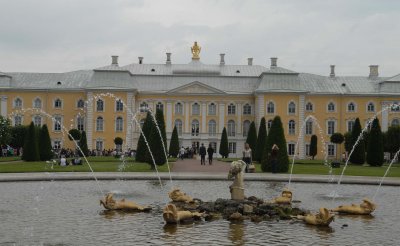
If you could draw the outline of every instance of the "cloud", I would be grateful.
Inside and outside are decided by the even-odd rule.
[[[369,64],[379,64],[381,75],[390,76],[400,73],[398,66],[400,31],[400,24],[397,20],[400,12],[400,3],[393,1],[354,0],[318,1],[271,1],[253,0],[247,1],[229,0],[168,0],[136,1],[120,0],[116,1],[98,0],[83,1],[73,0],[54,0],[27,1],[5,1],[0,4],[6,8],[0,16],[0,71],[61,72],[82,69],[90,69],[109,64],[111,55],[119,55],[121,65],[137,62],[137,56],[144,56],[145,63],[165,63],[165,52],[172,52],[173,63],[186,63],[190,61],[190,46],[196,39],[202,47],[201,60],[205,63],[218,64],[218,53],[226,53],[226,64],[246,64],[246,57],[254,57],[254,63],[269,66],[269,57],[277,56],[279,65],[297,71],[328,75],[330,64],[336,64],[338,75],[367,75]]]

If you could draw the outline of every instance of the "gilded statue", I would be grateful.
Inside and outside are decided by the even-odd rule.
[[[291,204],[292,200],[292,192],[290,190],[286,189],[285,188],[282,192],[280,197],[276,197],[272,202],[278,204]]]
[[[149,206],[141,206],[137,204],[134,202],[123,199],[118,201],[113,199],[113,195],[112,193],[108,193],[105,197],[105,198],[100,200],[100,205],[102,205],[108,210],[117,210],[132,211],[136,211],[141,212],[150,211],[152,208]]]
[[[201,51],[201,47],[197,44],[197,41],[195,41],[193,46],[191,47],[192,59],[194,60],[198,60],[200,59],[199,55]]]
[[[238,161],[234,161],[231,163],[231,167],[228,174],[228,179],[234,179],[234,180],[231,186],[229,186],[231,195],[231,199],[236,200],[244,200],[244,184],[243,180],[244,172],[246,165],[245,161],[240,160]]]
[[[169,204],[164,208],[163,212],[163,216],[164,220],[167,224],[176,224],[180,222],[185,220],[196,219],[200,219],[203,217],[203,213],[186,211],[178,211],[178,210],[174,204]]]
[[[364,198],[366,199],[363,199],[361,204],[359,205],[355,204],[347,205],[343,205],[339,206],[336,208],[332,209],[333,212],[343,213],[344,214],[363,215],[370,215],[376,208],[376,204],[369,200],[370,199]]]
[[[334,214],[331,214],[327,208],[320,208],[319,211],[319,213],[315,214],[306,214],[305,216],[299,215],[298,214],[295,218],[302,220],[307,224],[319,226],[328,226],[334,219]]]
[[[168,194],[170,198],[173,202],[179,202],[192,203],[194,202],[193,198],[189,196],[185,193],[181,191],[180,190],[179,188],[175,188],[170,192]]]

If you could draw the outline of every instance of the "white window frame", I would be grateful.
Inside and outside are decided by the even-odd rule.
[[[140,103],[139,106],[139,110],[142,114],[143,113],[147,112],[149,108],[149,104],[146,102],[144,101]]]
[[[213,115],[213,116],[217,114],[217,107],[216,103],[212,102],[209,104],[208,105],[208,115]]]
[[[331,134],[335,133],[336,129],[336,120],[330,119],[328,121],[327,119],[326,125],[326,129],[327,135],[333,135]],[[330,122],[333,122],[333,130],[330,134]]]
[[[306,124],[305,127],[305,135],[312,135],[313,133],[313,122],[312,120],[308,120],[305,124]]]
[[[308,112],[313,112],[314,110],[314,104],[311,102],[307,102],[305,106],[305,111]],[[311,105],[311,109],[307,108],[310,106],[308,105]]]
[[[230,137],[235,137],[236,135],[236,124],[234,120],[229,120],[227,123],[227,136]]]
[[[183,103],[179,102],[176,102],[174,106],[175,114],[178,115],[183,115]]]
[[[230,115],[236,115],[236,105],[234,103],[230,103],[227,107],[227,114]]]
[[[34,115],[32,119],[33,122],[35,126],[37,126],[41,127],[43,124],[42,120],[42,116],[40,115]],[[37,119],[41,120],[40,121],[40,122],[38,125]]]
[[[16,126],[21,126],[23,123],[23,116],[21,115],[15,115],[13,118],[13,125]],[[18,117],[18,121],[20,122],[17,122],[16,118]]]
[[[249,132],[251,122],[249,120],[245,120],[243,123],[243,131],[242,129],[243,133],[243,137],[247,137]]]
[[[296,115],[297,111],[297,106],[295,102],[294,101],[290,101],[288,104],[287,111],[288,115]],[[290,106],[293,105],[294,105],[294,108]],[[294,110],[294,112],[290,112],[293,110]]]
[[[53,131],[56,132],[61,132],[63,124],[63,117],[59,115],[55,115],[53,121]],[[56,119],[59,118],[59,120]]]
[[[58,98],[55,98],[53,102],[53,108],[56,109],[62,109],[63,107],[63,103],[62,99]],[[59,103],[61,105],[58,105],[58,101]]]
[[[100,98],[96,100],[96,105],[95,103],[96,107],[96,112],[105,112],[105,100],[104,100]],[[102,102],[101,106],[103,107],[99,108],[99,102]]]
[[[243,105],[243,115],[251,115],[252,113],[252,106],[248,103],[247,103]]]
[[[328,108],[326,108],[328,113],[335,113],[336,111],[336,107],[337,109],[336,104],[336,103],[331,101],[329,103],[328,101],[327,107]],[[330,110],[329,107],[331,105],[333,105],[333,110]]]
[[[210,119],[212,120],[209,120],[208,125],[208,135],[211,136],[216,136],[217,127],[217,123],[214,119]]]
[[[117,116],[115,120],[115,131],[118,132],[123,132],[124,126],[124,121],[122,116]],[[104,121],[103,124],[104,126]]]
[[[288,134],[291,135],[295,135],[296,133],[296,121],[294,120],[289,120],[288,125]],[[291,124],[292,123],[294,124]]]
[[[174,123],[174,127],[175,126],[177,130],[178,136],[182,136],[183,128],[183,121],[180,119],[176,119]]]
[[[199,136],[200,134],[200,125],[199,120],[195,119],[193,119],[191,123],[191,136]]]
[[[327,146],[327,152],[328,156],[332,157],[336,156],[336,145],[332,143],[328,143]]]
[[[32,104],[33,108],[37,109],[41,109],[42,107],[42,102],[41,98],[37,97],[33,100]],[[39,99],[39,105],[38,107],[37,103]]]
[[[200,115],[201,107],[200,109],[200,104],[196,102],[192,104],[192,115]]]
[[[123,112],[124,110],[124,104],[122,100],[120,99],[119,99],[115,101],[115,112]]]
[[[290,141],[287,145],[287,149],[289,157],[290,156],[294,156],[296,151],[295,149],[296,145],[295,143],[291,142]]]
[[[103,116],[99,116],[97,117],[96,118],[96,132],[103,132],[104,130],[104,118]],[[101,125],[99,123],[99,119],[101,118]],[[100,127],[100,125],[101,126],[101,130]]]
[[[373,113],[377,110],[376,109],[375,103],[370,101],[371,102],[367,102],[366,107],[366,112],[369,113]],[[374,110],[370,110],[370,105],[372,105],[373,109]]]
[[[80,131],[84,131],[85,129],[85,120],[84,116],[78,115],[76,119],[76,129],[78,129]],[[79,123],[81,123],[80,120],[82,121],[82,124]],[[81,126],[83,127],[80,127]]]
[[[84,100],[80,98],[80,99],[77,100],[76,104],[76,108],[81,109],[79,108],[84,108],[85,106],[85,101]],[[79,104],[82,102],[82,105]]]
[[[275,114],[276,110],[275,107],[275,103],[273,101],[269,101],[267,104],[266,111],[267,109],[267,114]],[[272,108],[270,106],[271,104]]]
[[[236,154],[237,152],[237,148],[236,150],[237,146],[237,143],[235,142],[228,142],[229,155],[230,154]]]
[[[14,109],[15,108],[22,108],[23,106],[23,102],[22,98],[18,97],[16,97],[13,102]],[[19,103],[16,102],[18,101]]]
[[[347,103],[346,109],[348,113],[353,113],[357,112],[357,104],[355,102],[351,101],[352,102]],[[350,109],[351,104],[353,107],[353,109]]]

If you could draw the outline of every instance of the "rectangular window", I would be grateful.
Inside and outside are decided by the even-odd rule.
[[[310,144],[306,144],[305,146],[306,156],[310,156]]]
[[[328,144],[328,155],[331,156],[335,156],[335,145],[333,144]]]
[[[229,148],[229,153],[231,153],[235,154],[236,152],[236,142],[229,142],[228,146]]]
[[[327,124],[327,134],[329,135],[333,135],[331,134],[335,133],[335,121],[328,121]]]
[[[103,141],[101,140],[96,140],[96,150],[101,151],[103,150]]]
[[[293,143],[289,143],[288,146],[288,155],[289,155],[293,156],[295,152],[295,144]]]
[[[56,116],[55,118],[54,116],[54,131],[61,131],[62,119],[60,116]]]
[[[355,121],[348,121],[347,124],[347,131],[351,132],[353,129]]]
[[[116,111],[118,112],[122,112],[123,110],[123,104],[121,100],[117,100],[119,101],[116,101]]]
[[[213,103],[209,105],[208,112],[209,115],[216,115],[216,105]]]
[[[61,141],[59,140],[54,140],[53,143],[53,149],[56,149],[57,150],[61,148]]]
[[[215,142],[210,142],[211,147],[214,151],[214,153],[217,153],[217,143]]]
[[[84,129],[84,118],[82,117],[78,117],[77,120],[77,128],[79,131],[83,131]]]
[[[313,133],[313,128],[312,130],[313,126],[313,122],[311,121],[307,121],[306,124],[306,130],[305,134],[308,135],[312,135]]]

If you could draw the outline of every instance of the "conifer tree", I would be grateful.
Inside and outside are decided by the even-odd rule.
[[[381,130],[381,129],[378,118],[375,118],[372,123],[371,129],[370,129],[367,147],[367,163],[372,166],[382,166],[384,161],[383,137]]]
[[[261,118],[259,129],[257,141],[255,152],[255,159],[257,162],[261,162],[263,155],[267,139],[267,133],[266,126],[266,122],[264,117]]]
[[[359,164],[361,165],[365,163],[365,143],[363,139],[361,138],[357,146],[355,147],[354,151],[350,157],[350,162],[354,164]],[[352,146],[354,146],[358,138],[362,131],[362,130],[359,118],[356,118],[355,123],[353,127],[352,134]]]
[[[310,147],[309,154],[312,158],[314,161],[314,157],[317,155],[317,151],[318,139],[316,135],[312,135],[311,138],[310,143]]]
[[[226,128],[224,127],[222,132],[220,145],[219,149],[219,153],[222,157],[223,158],[227,158],[229,154],[229,151],[228,140]]]
[[[289,159],[287,151],[286,141],[282,124],[280,117],[276,116],[273,120],[267,139],[266,146],[265,151],[264,149],[265,154],[262,158],[261,167],[264,172],[268,172],[272,170],[271,160],[270,155],[273,145],[275,144],[279,147],[278,156],[278,161],[277,172],[287,172],[289,167]]]
[[[39,144],[39,149],[40,159],[41,161],[45,161],[49,160],[53,158],[53,154],[49,132],[46,124],[44,124],[41,129],[40,131]]]
[[[145,139],[143,136],[145,136],[147,141],[149,141],[149,137],[152,126],[152,120],[150,112],[148,112],[143,125],[142,130],[142,131],[138,140],[138,142],[136,152],[136,161],[141,162],[146,162],[146,157],[148,152],[148,148],[146,144]]]
[[[27,134],[24,145],[22,159],[26,161],[39,161],[40,159],[38,143],[38,138],[37,131],[33,122],[31,122],[28,129]]]
[[[254,161],[256,157],[255,156],[257,144],[257,134],[254,120],[250,125],[246,141],[249,145],[252,151],[252,158]]]
[[[152,119],[152,129],[149,135],[150,140],[149,143],[152,154],[156,165],[162,165],[166,163],[166,153],[164,147],[166,148],[167,146],[166,141],[166,137],[165,124],[163,111],[161,109],[157,109],[156,112],[155,117],[160,133],[158,130],[154,121]],[[153,159],[148,154],[147,161],[149,164],[153,165]]]
[[[175,126],[172,133],[170,142],[169,151],[169,155],[173,157],[177,157],[179,153],[180,148],[179,143],[178,133],[177,130],[176,126]]]
[[[87,142],[86,132],[84,131],[81,132],[81,137],[79,142],[79,146],[82,152],[82,154],[80,151],[79,154],[81,157],[83,152],[83,154],[86,156],[88,156],[89,154],[89,152]]]

